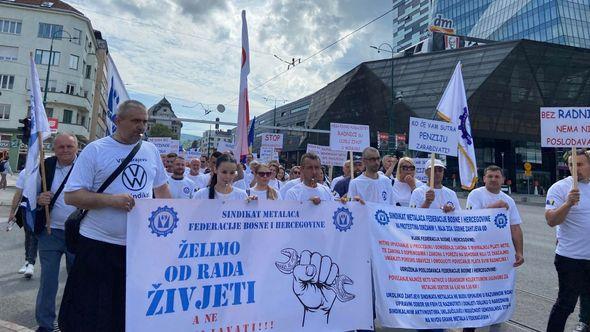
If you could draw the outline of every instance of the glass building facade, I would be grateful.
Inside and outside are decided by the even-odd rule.
[[[257,117],[257,121],[274,121],[281,126],[329,130],[331,122],[366,124],[370,126],[372,146],[377,147],[378,132],[386,132],[390,135],[408,133],[409,117],[434,118],[437,105],[457,63],[461,60],[479,171],[491,164],[504,166],[507,178],[512,180],[514,191],[526,193],[536,179],[545,189],[557,179],[567,174],[567,169],[561,159],[561,151],[540,147],[539,107],[590,105],[590,50],[542,42],[519,40],[402,57],[362,63],[315,93],[266,113]],[[308,143],[329,145],[329,135],[323,134],[285,131],[287,143],[281,155],[282,161],[288,164],[296,163]],[[449,178],[458,171],[456,158],[448,157],[447,161]],[[527,161],[533,165],[533,179],[525,179],[523,165]],[[386,152],[416,156],[414,152],[390,150]],[[256,128],[257,134],[268,130]],[[259,142],[255,142],[254,151],[258,148]]]
[[[456,34],[499,41],[526,39],[549,42],[578,47],[590,48],[590,0],[441,0],[437,0],[433,5],[433,14],[440,14],[444,17],[453,20]]]

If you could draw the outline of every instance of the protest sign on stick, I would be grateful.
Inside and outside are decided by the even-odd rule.
[[[574,188],[578,187],[577,167],[575,160],[576,152],[576,148],[581,148],[590,147],[590,107],[542,107],[540,110],[541,134],[541,147],[566,148],[571,148],[572,164],[571,174],[574,184]]]
[[[370,134],[368,125],[347,124],[341,123],[330,123],[330,148],[334,150],[349,151],[351,170],[351,179],[355,177],[352,171],[354,167],[353,158],[353,152],[361,152],[366,148],[370,146]]]

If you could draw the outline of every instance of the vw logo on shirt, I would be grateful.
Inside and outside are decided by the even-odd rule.
[[[126,188],[133,191],[137,191],[142,190],[146,186],[147,182],[147,174],[145,170],[141,165],[135,164],[129,164],[124,170],[122,174],[122,182]]]

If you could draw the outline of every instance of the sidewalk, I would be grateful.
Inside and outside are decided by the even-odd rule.
[[[9,322],[0,320],[0,332],[31,332],[34,330]]]

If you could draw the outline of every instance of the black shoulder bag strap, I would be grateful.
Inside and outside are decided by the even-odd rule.
[[[140,140],[134,147],[127,156],[115,170],[105,181],[97,191],[96,193],[101,193],[114,181],[127,165],[128,165],[139,150],[141,146],[142,142],[142,140]]]
[[[53,207],[58,197],[61,193],[62,192],[69,177],[73,169],[74,165],[72,163],[72,166],[68,172],[66,176],[63,180],[56,192],[52,198],[49,205],[49,206],[50,211]]]

